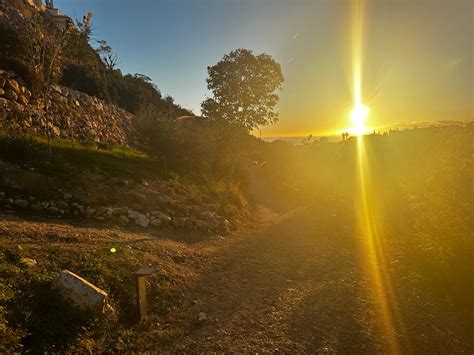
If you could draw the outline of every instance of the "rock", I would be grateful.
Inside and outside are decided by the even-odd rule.
[[[0,77],[0,88],[4,88],[6,82],[6,78],[1,76]]]
[[[2,97],[0,97],[0,109],[7,108],[8,106],[8,102],[9,104],[8,100]]]
[[[160,211],[154,211],[156,212],[152,212],[152,216],[156,217],[157,218],[163,223],[170,223],[171,221],[171,217],[168,215]]]
[[[29,204],[28,201],[21,199],[16,199],[14,202],[15,207],[23,208],[27,208]]]
[[[24,266],[29,267],[33,267],[37,265],[37,261],[35,259],[23,257],[21,259],[20,257],[19,263]]]
[[[52,135],[53,135],[57,138],[59,138],[61,133],[61,131],[59,127],[52,125],[50,128]]]
[[[135,211],[129,211],[128,216],[129,219],[133,219],[134,220],[138,218],[139,218],[139,217],[141,214]]]
[[[204,312],[200,312],[198,315],[198,321],[202,321],[200,322],[207,320],[208,318],[207,314]]]
[[[201,218],[205,220],[209,220],[214,219],[217,217],[215,213],[210,211],[206,211],[208,210],[201,212]]]
[[[99,216],[103,216],[108,214],[110,209],[107,207],[99,207],[96,212],[96,215]]]
[[[31,204],[30,208],[35,211],[37,212],[41,212],[43,209],[43,207],[41,203],[36,203],[32,205]]]
[[[128,208],[124,207],[120,207],[118,208],[113,208],[111,213],[113,214],[111,215],[117,216],[124,215],[124,216],[128,215]]]
[[[0,88],[0,96],[4,96],[5,94],[5,90],[2,88]]]
[[[150,220],[150,225],[157,227],[161,225],[162,223],[162,221],[156,218],[154,218]]]
[[[56,207],[52,206],[47,208],[48,213],[53,214],[57,214],[59,213],[59,209]]]
[[[230,223],[227,219],[224,219],[221,223],[221,227],[225,232],[229,232],[231,228]]]
[[[139,217],[135,219],[135,223],[140,226],[144,228],[146,228],[149,224],[149,220],[146,216],[142,215],[139,216]]]
[[[130,222],[129,218],[126,217],[128,216],[122,215],[119,216],[119,221],[123,224],[125,225],[129,223]]]
[[[18,97],[18,96],[13,90],[9,89],[7,89],[4,96],[6,96],[4,97],[10,100],[15,101],[16,101]]]
[[[87,208],[86,211],[86,215],[89,217],[93,216],[96,212],[97,211],[93,208]]]
[[[26,97],[22,95],[18,95],[18,102],[24,106],[27,106],[29,102],[27,98]]]
[[[207,222],[203,220],[195,220],[194,223],[197,228],[201,230],[208,230],[209,226]]]
[[[18,82],[17,82],[13,79],[8,79],[7,81],[6,79],[5,85],[4,87],[12,91],[16,94],[18,95],[20,92],[20,88]]]
[[[68,207],[68,203],[65,201],[55,201],[55,204],[58,208],[63,209],[67,209]]]
[[[63,270],[53,282],[52,287],[57,290],[66,299],[73,303],[80,309],[86,311],[91,311],[96,314],[104,313],[106,309],[108,297],[107,293],[81,277],[67,270]]]
[[[172,223],[174,227],[179,228],[183,228],[187,226],[188,220],[187,218],[173,218]]]

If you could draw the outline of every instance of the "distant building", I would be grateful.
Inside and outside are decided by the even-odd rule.
[[[68,23],[73,23],[72,19],[68,16],[61,14],[60,10],[54,7],[54,5],[53,0],[46,0],[46,4],[45,13],[50,21],[60,30],[64,30],[66,28]],[[42,3],[42,1],[40,0],[31,0],[37,3]]]
[[[53,0],[46,0],[44,5],[43,0],[0,0],[0,4],[6,4],[14,7],[21,11],[21,12],[25,17],[30,18],[36,13],[39,12],[43,13],[46,17],[57,29],[61,30],[65,29],[68,23],[73,23],[72,19],[68,16],[61,14],[60,10],[54,7]]]

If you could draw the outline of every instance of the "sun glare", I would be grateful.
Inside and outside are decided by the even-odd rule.
[[[359,104],[355,106],[351,112],[350,117],[351,115],[352,126],[349,132],[356,135],[360,135],[365,133],[369,130],[367,126],[366,128],[365,122],[369,114],[370,110],[367,106],[360,104]]]

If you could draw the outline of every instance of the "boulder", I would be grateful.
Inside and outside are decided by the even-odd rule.
[[[57,290],[64,298],[72,303],[82,310],[87,311],[91,311],[95,314],[103,314],[107,306],[108,297],[107,293],[81,277],[67,270],[63,270],[53,282],[52,287]]]
[[[4,96],[5,94],[5,90],[2,88],[0,88],[0,96]]]

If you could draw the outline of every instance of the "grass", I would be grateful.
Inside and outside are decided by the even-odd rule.
[[[84,170],[107,176],[137,178],[155,177],[163,175],[163,169],[160,163],[150,158],[144,153],[128,148],[111,145],[101,149],[93,145],[82,145],[67,139],[52,140],[52,153],[49,157],[47,142],[44,138],[35,136],[10,136],[0,131],[0,159],[14,163],[26,164],[40,171],[50,175],[69,174]]]

